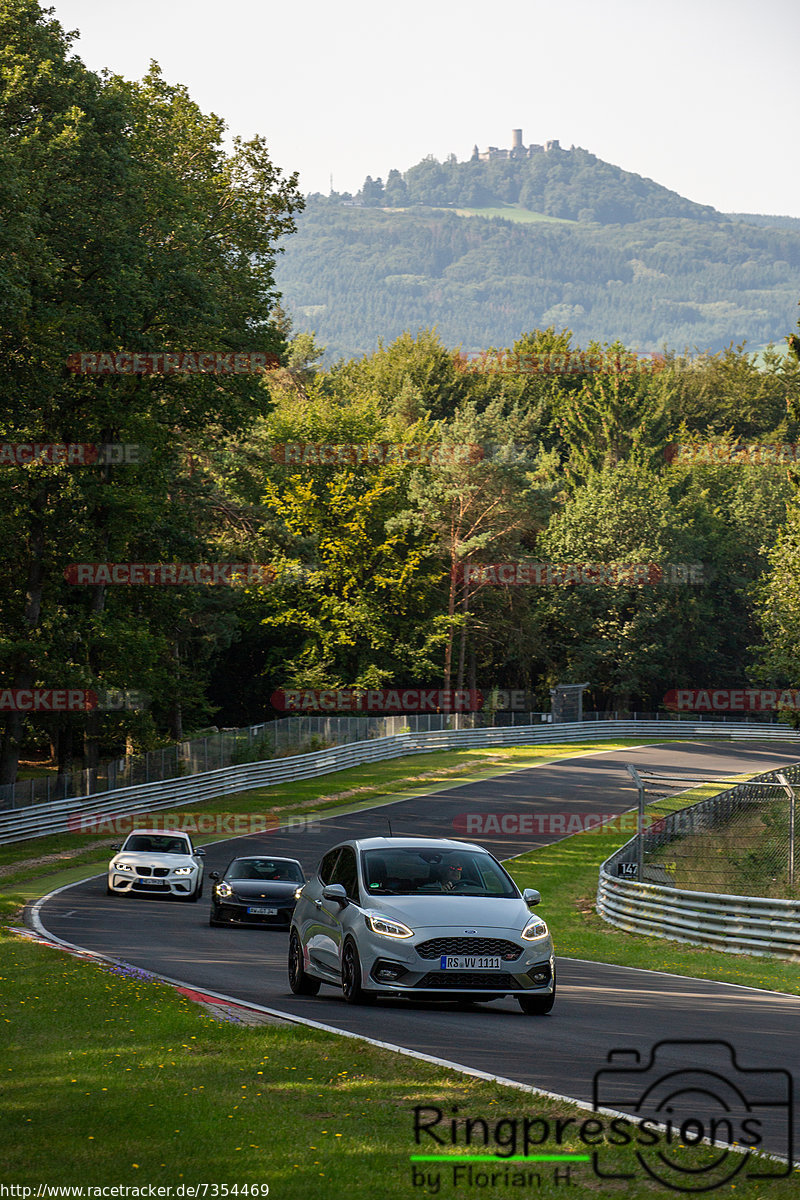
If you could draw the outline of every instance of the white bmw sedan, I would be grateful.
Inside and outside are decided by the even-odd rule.
[[[129,835],[121,847],[114,847],[116,852],[108,866],[107,895],[142,895],[146,894],[171,895],[190,901],[198,901],[202,892],[203,878],[202,849],[195,849],[188,834],[153,830],[138,830]]]
[[[544,1015],[553,1008],[556,989],[554,950],[546,923],[529,910],[541,900],[532,888],[522,893],[500,863],[484,847],[447,839],[380,837],[348,841],[335,847],[322,858],[317,874],[302,887],[292,919],[289,949],[289,983],[295,994],[315,995],[323,983],[338,986],[349,1003],[366,1003],[380,996],[478,1001],[514,996],[525,1014]]]

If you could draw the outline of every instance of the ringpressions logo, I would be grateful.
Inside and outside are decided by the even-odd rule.
[[[629,1187],[637,1180],[647,1181],[648,1193],[704,1194],[749,1180],[768,1181],[786,1177],[792,1170],[793,1080],[788,1070],[740,1066],[733,1046],[723,1040],[661,1040],[643,1055],[638,1049],[613,1049],[593,1078],[592,1113],[583,1116],[468,1114],[459,1106],[416,1105],[412,1111],[413,1151],[409,1154],[412,1188],[424,1196],[468,1189],[482,1195],[513,1189],[525,1196],[538,1189],[564,1185],[566,1194],[590,1172],[599,1180],[614,1180]]]

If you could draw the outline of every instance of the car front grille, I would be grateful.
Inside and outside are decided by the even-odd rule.
[[[499,956],[508,961],[513,961],[519,958],[522,953],[522,948],[512,942],[503,939],[483,937],[442,937],[423,942],[416,947],[418,955],[426,959],[435,959],[443,955],[490,955]]]
[[[169,868],[159,867],[152,868],[149,866],[135,866],[136,873],[140,876],[145,876],[166,877],[169,873]]]
[[[510,988],[518,990],[520,986],[518,981],[509,973],[485,971],[475,972],[455,971],[447,971],[433,972],[426,975],[414,986],[419,989],[431,990],[438,989],[501,990]]]

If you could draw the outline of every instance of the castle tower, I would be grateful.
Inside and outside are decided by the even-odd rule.
[[[522,133],[522,129],[512,129],[512,152],[523,152]]]

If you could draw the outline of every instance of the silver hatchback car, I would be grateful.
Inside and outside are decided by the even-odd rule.
[[[291,923],[289,950],[289,983],[294,994],[315,995],[323,983],[341,987],[348,1003],[367,1003],[380,996],[487,1002],[508,995],[516,997],[524,1013],[543,1016],[553,1008],[556,989],[554,950],[546,923],[529,911],[541,898],[532,888],[522,893],[500,863],[481,846],[452,840],[417,837],[379,837],[342,842],[324,855],[316,875],[302,887]]]

